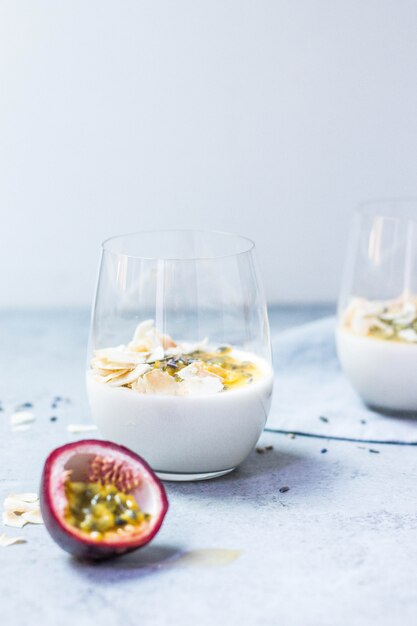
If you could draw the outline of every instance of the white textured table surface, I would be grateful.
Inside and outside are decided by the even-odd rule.
[[[358,444],[265,433],[261,441],[274,446],[273,452],[254,454],[232,475],[212,481],[188,484],[166,483],[171,506],[162,530],[150,547],[127,556],[95,566],[77,563],[50,540],[43,527],[26,527],[23,531],[29,543],[0,549],[0,624],[12,626],[32,624],[71,626],[93,624],[107,625],[238,625],[323,626],[375,624],[384,625],[415,624],[417,612],[417,449],[405,446],[379,445],[379,455]],[[0,414],[0,498],[12,491],[37,490],[42,462],[53,447],[75,438],[66,432],[66,423],[89,419],[83,382],[88,316],[86,312],[0,313],[1,399],[4,410]],[[205,547],[241,550],[239,558],[227,566],[180,565],[179,554]],[[10,432],[8,413],[21,403],[33,402],[37,420],[28,432]],[[272,327],[279,328],[319,317],[329,310],[284,309],[272,312]],[[50,408],[53,397],[57,395],[71,398],[71,403],[58,410]],[[285,494],[278,491],[283,485],[291,488]]]

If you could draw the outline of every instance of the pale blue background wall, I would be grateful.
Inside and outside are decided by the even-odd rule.
[[[100,240],[118,232],[159,227],[199,227],[236,231],[254,238],[258,246],[269,301],[329,301],[336,297],[351,210],[359,201],[373,196],[417,194],[417,2],[406,0],[148,0],[59,0],[0,0],[0,306],[74,306],[90,304]]]

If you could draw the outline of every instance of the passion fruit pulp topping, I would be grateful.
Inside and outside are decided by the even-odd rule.
[[[111,533],[117,532],[122,533],[133,532],[150,520],[152,516],[141,511],[133,495],[128,494],[118,489],[115,485],[98,482],[80,482],[68,480],[65,485],[65,492],[68,503],[65,518],[68,523],[97,540],[104,539]]]
[[[256,379],[261,375],[259,369],[252,361],[243,361],[231,356],[232,348],[228,346],[218,348],[215,352],[201,350],[197,350],[188,355],[178,357],[170,358],[155,362],[154,368],[167,372],[179,382],[182,379],[177,375],[182,369],[194,362],[200,362],[205,370],[210,373],[220,377],[225,389],[231,389],[246,385]]]

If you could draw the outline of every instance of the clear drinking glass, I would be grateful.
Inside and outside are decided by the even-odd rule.
[[[173,480],[189,480],[214,477],[229,472],[245,459],[256,443],[264,427],[270,406],[273,381],[267,311],[256,263],[254,244],[248,239],[224,233],[197,231],[149,231],[114,237],[103,243],[99,275],[91,328],[87,388],[92,415],[103,437],[125,445],[144,457],[161,477]],[[138,364],[142,379],[121,386],[121,380],[131,381],[137,373],[135,358],[128,346],[134,336],[140,362],[143,336],[153,350],[151,370],[162,368],[164,375],[143,373],[149,365]],[[215,361],[226,357],[230,362],[227,376],[230,386],[221,389]],[[208,381],[194,378],[202,374],[198,359],[213,355]],[[168,364],[169,354],[179,350],[174,342],[186,349],[185,361],[175,354],[172,366]],[[183,381],[184,372],[176,368],[183,367],[186,361],[191,366],[185,372],[192,372],[192,380]],[[165,376],[166,372],[173,376],[177,386]],[[114,352],[107,349],[122,346]],[[127,358],[123,350],[131,352]]]
[[[354,216],[338,310],[337,346],[340,361],[343,369],[357,391],[366,403],[377,408],[396,411],[417,411],[417,200],[395,200],[371,201],[361,206]]]

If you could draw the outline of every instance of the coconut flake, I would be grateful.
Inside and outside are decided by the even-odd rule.
[[[409,328],[398,331],[398,337],[405,341],[410,343],[414,343],[417,342],[417,333],[414,329],[410,328]]]
[[[156,329],[155,329],[153,320],[146,320],[138,325],[135,331],[133,339],[128,345],[129,348],[135,350],[144,350],[150,352],[158,347],[162,346],[162,337]]]
[[[165,355],[164,349],[162,346],[158,346],[151,352],[147,359],[148,364],[149,363],[154,363],[152,362],[163,360]]]
[[[92,366],[101,369],[126,369],[131,368],[140,363],[144,363],[145,361],[146,354],[137,352],[116,350],[109,348],[106,355],[101,356],[96,354],[92,361]]]
[[[196,361],[181,370],[178,374],[183,381],[181,384],[181,393],[184,395],[209,395],[220,392],[223,388],[223,383],[221,377],[211,373],[207,372],[201,362]]]
[[[21,516],[25,521],[26,522],[33,524],[43,524],[43,520],[40,508],[36,510],[30,511],[22,514]]]
[[[223,390],[223,384],[220,378],[214,375],[209,375],[205,377],[195,376],[186,380],[181,383],[182,391],[183,395],[210,395],[215,394]]]
[[[409,325],[413,323],[416,318],[416,309],[415,305],[411,302],[406,302],[400,315],[394,319],[394,323],[400,325]]]
[[[13,495],[10,495],[5,498],[3,505],[5,512],[22,513],[33,511],[39,509],[39,505],[38,502],[27,502]]]
[[[3,525],[17,528],[21,528],[25,526],[28,522],[23,516],[29,514],[27,513],[22,515],[18,515],[12,511],[3,511],[2,517]]]
[[[97,426],[93,424],[68,424],[67,427],[67,431],[74,434],[77,433],[82,433],[86,432],[95,431],[97,430]]]
[[[136,380],[150,370],[150,366],[147,364],[139,364],[132,370],[115,378],[114,378],[107,382],[111,386],[122,386],[134,383]]]
[[[107,372],[103,377],[102,372],[103,370],[99,371],[95,376],[95,379],[100,382],[104,383],[108,383],[113,380],[117,378],[121,377],[127,374],[133,370],[130,369],[119,369],[121,370],[116,370],[109,373],[107,370]]]
[[[162,345],[165,350],[171,348],[171,349],[176,347],[177,345],[175,341],[168,335],[167,334],[163,334],[162,336],[161,334],[161,339]]]
[[[35,416],[33,412],[29,411],[17,411],[10,416],[10,422],[12,426],[16,426],[30,423],[35,421]]]
[[[0,546],[3,547],[7,547],[16,544],[22,543],[26,543],[26,539],[22,537],[12,537],[8,536],[5,534],[1,534],[0,537]]]
[[[176,395],[178,391],[179,385],[168,373],[158,370],[153,370],[144,375],[142,381],[143,385],[142,389],[143,389],[142,393],[166,395]]]
[[[203,341],[196,342],[194,343],[184,342],[180,344],[182,354],[188,354],[192,353],[196,351],[203,350],[207,347],[208,342],[208,338],[207,337],[202,340]]]
[[[39,498],[37,493],[32,492],[28,492],[26,493],[12,494],[11,493],[9,497],[17,499],[27,503],[33,503],[39,501]]]
[[[394,334],[394,329],[390,325],[383,322],[380,319],[376,318],[372,318],[371,328],[377,328],[382,331],[387,338],[393,336]]]
[[[154,328],[154,319],[148,319],[138,324],[135,330],[135,332],[131,343],[136,345],[141,344],[147,339],[148,335]]]

